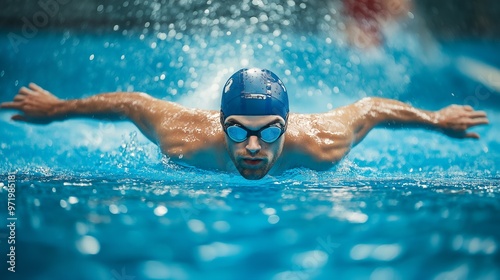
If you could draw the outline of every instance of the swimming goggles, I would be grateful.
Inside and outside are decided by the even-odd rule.
[[[250,130],[242,125],[235,123],[230,123],[228,124],[224,124],[224,131],[231,140],[235,142],[241,142],[245,141],[248,137],[252,136],[256,136],[266,143],[270,143],[274,142],[281,137],[286,130],[286,126],[284,126],[279,123],[275,123],[269,124],[263,127],[256,131]]]

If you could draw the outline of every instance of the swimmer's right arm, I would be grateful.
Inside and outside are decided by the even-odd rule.
[[[58,98],[48,91],[33,83],[31,83],[28,88],[22,87],[14,98],[12,102],[5,102],[0,105],[1,108],[14,109],[22,112],[11,117],[12,120],[33,123],[48,123],[55,120],[62,120],[77,117],[84,117],[102,119],[108,118],[117,119],[123,119],[127,118],[134,122],[145,135],[152,141],[156,141],[156,134],[154,130],[154,121],[162,119],[163,112],[177,106],[172,103],[156,99],[144,93],[119,92],[99,94],[84,99],[64,100]]]
[[[478,139],[479,135],[474,132],[469,132],[468,129],[475,126],[489,123],[486,113],[483,111],[476,111],[470,106],[451,105],[436,111],[429,111],[416,108],[410,105],[396,100],[371,97],[362,99],[353,104],[340,109],[339,111],[344,113],[345,122],[350,124],[353,132],[353,144],[359,143],[368,132],[376,126],[381,126],[389,128],[418,127],[435,130],[439,131],[451,137],[463,139],[468,138]]]

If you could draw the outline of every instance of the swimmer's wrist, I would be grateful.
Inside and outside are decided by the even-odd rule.
[[[428,111],[427,113],[429,116],[429,124],[434,127],[439,128],[439,120],[437,112]]]
[[[50,117],[57,118],[66,117],[70,115],[71,113],[71,108],[74,107],[74,104],[76,100],[59,100],[61,101],[56,104],[55,104],[52,111],[50,115]]]

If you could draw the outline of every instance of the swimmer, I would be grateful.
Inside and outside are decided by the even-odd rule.
[[[470,127],[489,123],[485,112],[473,110],[470,106],[452,105],[437,111],[425,111],[395,100],[371,97],[362,99],[350,105],[319,114],[290,114],[287,90],[284,84],[273,72],[263,69],[252,68],[239,70],[231,76],[223,87],[220,111],[192,109],[170,102],[156,99],[144,93],[119,92],[99,94],[84,99],[62,100],[34,83],[29,84],[29,88],[22,87],[11,102],[1,103],[1,108],[19,110],[21,114],[12,115],[12,120],[33,123],[47,123],[77,117],[100,119],[118,118],[131,120],[146,137],[158,145],[163,153],[175,162],[205,169],[236,170],[246,179],[255,180],[263,178],[267,174],[278,174],[290,168],[303,167],[316,170],[327,170],[337,163],[376,126],[395,127],[413,127],[418,126],[439,131],[454,138],[480,138],[477,133],[466,131]]]

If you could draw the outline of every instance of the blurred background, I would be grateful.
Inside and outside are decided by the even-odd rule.
[[[96,31],[96,28],[105,31],[112,30],[115,25],[120,25],[124,29],[142,27],[148,22],[164,25],[174,24],[185,25],[185,29],[208,24],[200,19],[209,8],[211,19],[222,17],[231,18],[242,16],[247,18],[258,17],[263,8],[252,3],[261,3],[265,5],[271,3],[288,5],[291,1],[241,1],[242,5],[248,7],[242,11],[237,8],[238,4],[227,1],[214,0],[202,1],[190,1],[186,0],[178,1],[159,0],[141,1],[137,0],[125,1],[105,1],[91,0],[83,1],[61,0],[3,0],[0,6],[0,23],[1,27],[20,28],[25,24],[24,18],[31,20],[45,3],[47,10],[54,9],[54,5],[59,6],[53,15],[45,26],[49,27],[66,28]],[[457,0],[442,1],[422,0],[413,0],[411,4],[413,13],[418,13],[433,36],[439,40],[449,40],[469,38],[477,38],[495,40],[500,39],[500,2],[493,0],[479,0],[475,1]],[[322,15],[332,12],[331,6],[339,6],[341,0],[333,1],[303,0],[294,2],[294,9],[288,10],[288,18],[286,12],[282,21],[273,23],[282,27],[287,26],[295,31],[308,32],[317,32],[322,29],[325,19]],[[301,15],[300,19],[295,18],[290,12],[300,11]],[[220,21],[218,27],[222,29],[229,23]],[[388,0],[395,5],[401,5],[396,2],[411,2],[409,1]],[[192,15],[185,15],[187,11],[194,16],[198,15],[199,20],[192,20]],[[360,2],[378,2],[362,0]],[[286,25],[285,20],[290,22]]]
[[[231,72],[240,67],[267,67],[275,71],[296,94],[296,102],[309,105],[293,108],[298,112],[321,111],[343,105],[365,96],[383,96],[421,105],[435,104],[434,109],[449,103],[469,104],[474,107],[499,104],[500,78],[500,56],[496,55],[500,34],[500,2],[492,0],[467,1],[393,0],[340,0],[334,1],[300,0],[277,1],[273,0],[247,0],[236,3],[218,0],[197,1],[137,0],[130,1],[20,0],[4,0],[0,5],[0,28],[6,54],[0,60],[4,71],[0,76],[1,86],[13,79],[19,84],[44,79],[22,64],[39,65],[41,59],[19,55],[36,49],[36,55],[45,57],[44,62],[51,68],[56,60],[59,83],[56,87],[67,91],[66,85],[86,77],[87,84],[82,84],[81,92],[75,92],[70,97],[92,94],[100,91],[131,90],[145,91],[157,97],[171,100],[195,107],[217,109],[221,85]],[[335,102],[313,101],[310,96],[335,96]],[[13,96],[14,92],[2,93],[4,99]],[[103,44],[96,41],[87,46],[88,40],[102,40]],[[202,86],[204,91],[203,99],[198,92]],[[318,104],[327,105],[316,110]],[[44,85],[55,88],[50,82]],[[75,61],[81,64],[75,69]],[[444,70],[448,73],[435,74]]]
[[[7,52],[17,54],[37,48],[37,54],[59,62],[59,72],[72,68],[63,64],[65,52],[95,49],[94,58],[109,67],[104,77],[108,74],[116,79],[115,69],[130,69],[133,65],[153,76],[154,86],[149,79],[136,77],[128,83],[122,78],[119,83],[100,83],[103,87],[86,89],[89,93],[102,90],[140,90],[168,99],[173,95],[186,96],[185,103],[204,108],[216,108],[220,85],[230,73],[216,71],[225,66],[232,68],[255,66],[270,68],[281,76],[298,93],[298,101],[310,102],[307,98],[321,93],[328,96],[333,93],[339,97],[328,109],[342,105],[360,97],[378,95],[410,102],[436,101],[434,94],[419,96],[419,100],[413,100],[404,93],[430,90],[419,86],[419,73],[427,84],[434,76],[427,72],[422,75],[422,68],[434,70],[449,66],[458,69],[459,76],[452,78],[455,87],[466,93],[454,92],[461,104],[473,91],[478,91],[477,86],[457,81],[465,76],[484,86],[486,91],[498,92],[500,87],[499,76],[500,56],[495,55],[500,37],[500,2],[492,0],[467,1],[393,0],[338,0],[334,1],[300,0],[277,1],[271,0],[247,0],[236,3],[218,0],[197,1],[137,0],[130,1],[20,0],[4,0],[0,5],[0,28]],[[98,57],[99,47],[87,46],[82,34],[102,37],[108,44],[103,46],[126,57]],[[23,67],[8,66],[12,61],[4,56],[0,61],[5,69],[0,78],[5,81],[8,72],[29,75]],[[193,84],[199,86],[204,84],[210,98],[201,102],[193,87],[188,87]],[[61,34],[59,44],[53,46],[42,38],[48,34]],[[126,46],[121,40],[129,42],[143,41],[149,49],[146,53],[142,45]],[[488,104],[498,104],[498,94],[488,92]],[[440,105],[450,101],[446,93],[439,93]],[[311,79],[314,88],[304,88],[306,79]],[[21,57],[14,57],[20,64],[32,62]],[[136,55],[132,60],[127,54],[127,48]],[[99,71],[94,64],[87,69],[93,72]],[[173,84],[165,83],[173,78],[178,82]],[[87,65],[79,68],[82,74]],[[82,76],[93,77],[92,72]],[[476,105],[473,101],[467,100],[470,105]],[[433,84],[432,90],[440,90]],[[452,88],[447,83],[443,88]],[[235,59],[229,63],[229,56]]]

